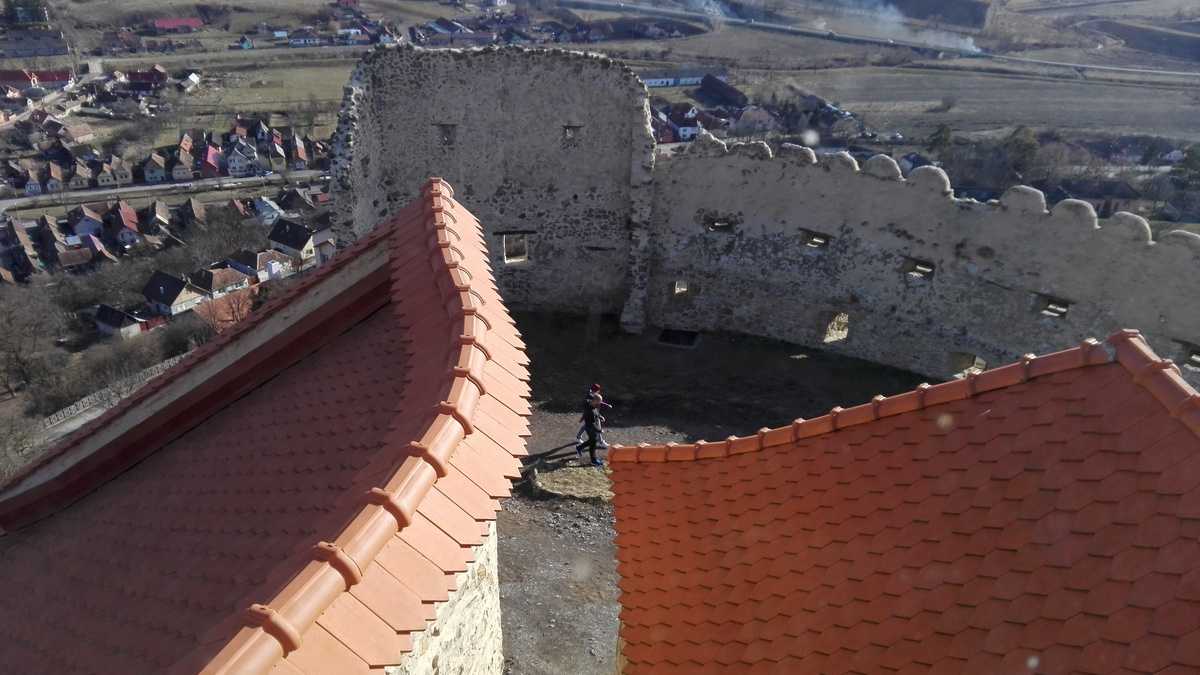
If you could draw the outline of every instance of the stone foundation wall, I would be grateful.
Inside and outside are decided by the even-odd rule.
[[[501,675],[503,668],[503,649],[497,563],[498,559],[496,529],[494,521],[484,543],[475,549],[475,561],[468,571],[458,576],[458,588],[450,594],[450,599],[438,608],[437,617],[428,630],[415,636],[413,650],[402,665],[385,669],[386,675]]]

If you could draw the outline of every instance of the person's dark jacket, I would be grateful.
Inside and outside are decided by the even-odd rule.
[[[600,431],[601,427],[602,418],[597,409],[591,405],[590,401],[585,401],[582,420],[586,429]]]

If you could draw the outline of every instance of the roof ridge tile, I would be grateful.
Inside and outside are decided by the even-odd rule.
[[[445,397],[433,406],[433,415],[406,447],[408,452],[384,486],[371,488],[359,513],[342,531],[335,544],[319,545],[317,561],[305,567],[274,599],[282,625],[298,627],[302,635],[340,594],[361,581],[362,572],[389,541],[418,524],[418,510],[438,479],[448,475],[453,456],[466,438],[474,435],[479,400],[486,395],[482,372],[487,363],[494,362],[506,371],[513,366],[495,361],[498,351],[510,356],[521,352],[505,342],[506,350],[489,342],[492,322],[480,312],[484,297],[472,291],[472,280],[492,280],[490,271],[471,274],[460,265],[466,258],[450,239],[462,242],[464,238],[446,224],[458,222],[451,209],[453,190],[439,178],[431,178],[421,189],[423,206],[413,218],[402,212],[392,222],[392,227],[382,226],[393,242],[404,240],[406,226],[429,230],[426,258],[434,275],[414,275],[414,264],[396,264],[396,245],[389,265],[394,309],[401,321],[408,303],[424,303],[423,294],[404,293],[396,286],[407,286],[413,279],[430,279],[429,287],[442,307],[454,339],[441,372],[447,376],[442,386],[424,393],[443,391]],[[263,672],[301,644],[283,629],[258,633],[240,632],[210,663],[206,672]],[[417,359],[418,340],[408,340],[403,346],[422,371],[435,367],[434,359]],[[477,227],[471,229],[483,247],[481,231]],[[522,449],[501,447],[511,456]],[[431,328],[424,332],[430,337],[440,331]],[[472,551],[464,551],[465,560],[473,559]],[[405,257],[414,263],[419,255]]]
[[[935,385],[921,384],[912,390],[887,397],[876,395],[870,402],[849,408],[835,407],[826,415],[811,419],[799,418],[787,426],[761,429],[753,436],[732,436],[723,442],[698,441],[690,454],[674,444],[629,446],[613,445],[609,457],[611,462],[645,462],[676,461],[711,459],[727,456],[709,448],[723,444],[727,448],[734,444],[743,449],[755,445],[759,450],[783,445],[937,405],[973,398],[987,392],[1008,388],[1041,377],[1116,361],[1122,364],[1138,386],[1145,389],[1174,416],[1200,437],[1200,394],[1182,377],[1178,366],[1170,360],[1158,357],[1138,330],[1124,329],[1113,334],[1103,343],[1094,338],[1087,338],[1075,347],[1043,355],[1025,354],[1019,361],[986,371],[973,371],[962,377]]]

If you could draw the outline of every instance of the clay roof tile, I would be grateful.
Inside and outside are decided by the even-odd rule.
[[[496,497],[505,496],[524,442],[527,389],[509,372],[520,348],[497,349],[481,367],[474,345],[445,340],[472,316],[456,296],[434,306],[419,300],[453,277],[439,253],[420,275],[388,262],[420,249],[411,245],[439,227],[428,214],[432,203],[461,222],[474,221],[441,180],[433,178],[417,201],[296,285],[217,337],[63,442],[0,495],[0,581],[24,591],[0,608],[0,625],[30,628],[0,648],[0,660],[30,674],[82,668],[103,672],[358,672],[398,662],[456,584],[454,574],[466,570],[495,517]],[[429,436],[430,406],[439,390],[453,414],[438,416],[440,432]],[[470,272],[470,285],[491,283],[490,270],[469,257],[456,261]],[[470,376],[451,369],[467,362],[477,374],[492,365],[491,387],[478,388]],[[464,228],[454,234],[461,244],[484,250],[482,233]],[[485,410],[492,439],[468,433]],[[477,330],[483,342],[516,335],[510,323],[506,331]],[[409,443],[435,437],[430,455],[415,454]],[[487,307],[493,322],[508,320],[502,304]],[[484,391],[504,387],[507,404]],[[17,644],[29,646],[36,658],[25,658]],[[47,470],[59,472],[54,481],[41,482]],[[446,360],[413,357],[443,353]]]
[[[769,654],[774,663],[832,655],[853,671],[993,672],[1007,661],[1024,667],[1036,655],[1042,670],[1108,673],[1194,666],[1185,635],[1197,635],[1200,574],[1188,573],[1200,560],[1186,527],[1200,512],[1200,469],[1192,466],[1200,451],[1200,433],[1190,424],[1200,399],[1172,364],[1157,357],[1136,332],[1122,331],[1103,344],[1096,341],[943,384],[929,386],[746,437],[687,445],[615,447],[612,453],[626,674],[667,672],[672,654],[691,653],[696,671],[717,664],[725,671],[747,672]],[[793,617],[824,632],[823,640],[805,640]],[[763,520],[760,515],[787,504],[787,516]],[[642,608],[654,608],[653,628],[644,624]],[[706,622],[726,626],[721,631],[697,631]]]

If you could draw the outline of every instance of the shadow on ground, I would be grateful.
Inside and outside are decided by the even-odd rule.
[[[910,373],[764,339],[726,334],[704,334],[693,350],[658,345],[655,330],[638,337],[621,333],[615,320],[607,319],[589,329],[584,318],[570,316],[519,314],[515,315],[531,361],[534,412],[531,421],[530,451],[536,453],[571,443],[578,426],[579,407],[589,383],[599,382],[613,406],[606,435],[611,443],[690,441],[754,433],[760,427],[785,425],[797,417],[816,417],[836,405],[857,405],[877,394],[889,395],[911,389],[924,380]],[[618,608],[611,505],[605,502],[558,499],[538,501],[518,496],[508,501],[499,517],[500,579],[507,674],[521,675],[612,675],[615,671]]]

